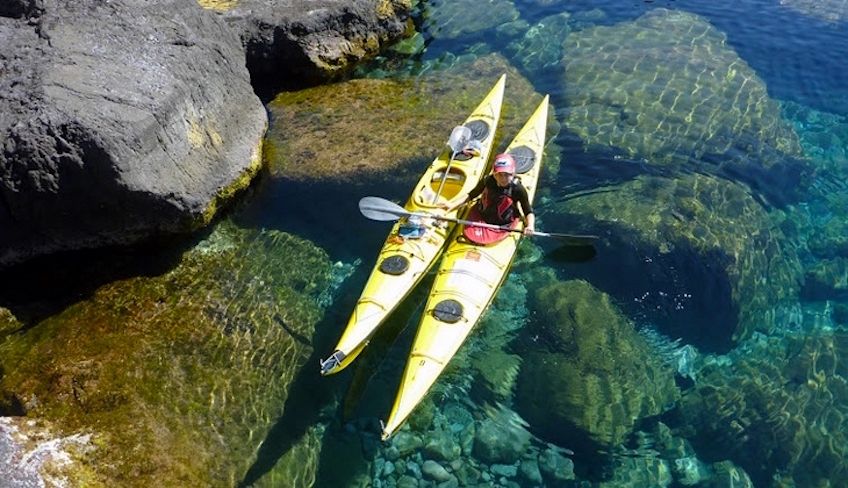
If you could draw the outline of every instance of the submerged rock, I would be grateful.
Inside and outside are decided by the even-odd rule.
[[[453,127],[463,122],[488,92],[502,73],[507,73],[507,85],[510,96],[505,97],[498,137],[502,148],[523,124],[540,99],[529,82],[500,56],[490,55],[467,64],[414,78],[393,80],[379,79],[360,79],[281,94],[270,104],[272,122],[266,141],[267,153],[271,174],[300,182],[337,181],[347,185],[374,184],[375,178],[393,181],[393,186],[402,186],[402,181],[409,181],[410,187],[436,155],[441,152]],[[550,120],[547,137],[554,137],[559,125]],[[545,167],[555,173],[555,160],[545,161]]]
[[[780,0],[780,4],[787,6],[805,15],[824,20],[832,23],[836,23],[848,20],[848,4],[842,0]]]
[[[840,332],[807,336],[777,336],[748,342],[729,355],[730,361],[716,361],[702,371],[696,387],[686,395],[680,405],[680,412],[686,420],[685,430],[694,429],[694,435],[689,437],[699,452],[715,452],[742,468],[713,466],[715,487],[733,476],[743,482],[750,474],[753,484],[749,480],[739,486],[765,486],[779,475],[784,478],[785,486],[823,486],[834,480],[846,479],[848,475],[848,408],[844,400],[848,397],[848,367],[845,358],[848,353],[848,333]]]
[[[423,14],[424,22],[424,31],[435,39],[453,39],[478,33],[514,21],[519,18],[519,13],[512,1],[506,0],[431,0],[426,3]]]
[[[323,311],[317,301],[332,281],[332,264],[324,252],[303,239],[277,231],[247,231],[225,222],[205,241],[184,255],[180,265],[157,276],[141,276],[110,282],[78,302],[0,343],[0,397],[17,401],[27,418],[51,421],[61,435],[91,433],[94,450],[75,461],[110,486],[234,485],[241,480],[272,423],[278,418],[291,390],[289,385],[311,353],[311,337]],[[310,472],[308,449],[318,442],[307,445],[293,461],[301,472]]]
[[[4,487],[31,488],[50,486],[66,486],[65,472],[78,472],[86,470],[71,465],[71,453],[82,455],[93,448],[89,444],[90,436],[77,434],[66,437],[56,436],[48,426],[25,420],[19,417],[0,417],[0,482]],[[89,483],[94,479],[82,479]]]
[[[733,341],[744,340],[757,330],[766,332],[789,325],[778,321],[780,309],[796,304],[803,273],[795,248],[789,245],[780,225],[780,214],[769,214],[741,185],[707,175],[695,174],[673,180],[659,177],[643,177],[571,199],[556,208],[561,212],[580,216],[581,220],[593,221],[594,228],[608,228],[609,234],[622,241],[627,250],[619,260],[609,257],[596,265],[610,268],[607,276],[618,277],[625,269],[628,275],[645,277],[644,284],[636,277],[624,284],[616,278],[603,281],[603,288],[660,323],[660,330],[670,336],[709,350],[727,350]]]
[[[778,104],[769,98],[766,85],[751,68],[727,43],[726,36],[705,20],[691,13],[658,8],[633,21],[611,26],[600,26],[572,32],[564,43],[565,84],[569,110],[565,123],[589,145],[622,150],[630,157],[644,160],[647,165],[721,174],[728,177],[744,179],[757,191],[776,203],[782,203],[799,190],[799,176],[810,171],[806,164],[796,159],[802,155],[798,137],[782,118]]]
[[[611,302],[609,296],[600,292],[584,281],[570,281],[551,284],[539,290],[535,297],[537,320],[534,330],[540,349],[526,355],[520,374],[519,393],[516,399],[518,410],[539,434],[569,446],[576,441],[569,434],[569,425],[583,432],[600,445],[613,445],[621,442],[639,419],[663,413],[680,395],[674,382],[672,370],[655,357],[645,341]]]
[[[320,82],[335,79],[350,71],[357,62],[375,55],[391,42],[403,36],[407,31],[407,22],[412,6],[413,0],[197,0],[201,6],[218,12],[227,22],[241,31],[242,40],[246,47],[247,65],[254,83],[273,86]]]
[[[487,463],[497,463],[512,464],[519,460],[522,455],[530,445],[531,436],[524,426],[512,421],[508,415],[501,415],[496,418],[487,418],[482,420],[477,427],[474,442],[473,452],[475,457]]]
[[[563,47],[565,39],[571,31],[571,26],[570,22],[571,16],[567,11],[544,18],[525,32],[521,38],[514,41],[507,46],[507,50],[514,62],[522,67],[525,72],[544,72],[548,70],[560,70],[563,57]]]
[[[251,88],[238,36],[223,21],[191,2],[163,0],[150,2],[84,0],[77,2],[29,2],[28,20],[0,17],[0,64],[5,65],[0,82],[0,266],[50,252],[132,242],[159,235],[193,230],[209,222],[220,204],[247,185],[260,166],[260,143],[267,121],[264,109]]]

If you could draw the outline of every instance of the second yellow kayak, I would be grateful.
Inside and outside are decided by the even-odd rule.
[[[382,438],[387,439],[397,430],[424,397],[464,341],[491,302],[509,270],[522,234],[513,232],[499,242],[487,245],[478,245],[461,238],[461,226],[454,233],[446,250],[430,293],[393,407],[383,427]],[[546,96],[506,150],[518,161],[517,175],[532,201],[536,191],[542,161],[548,113],[548,97]]]

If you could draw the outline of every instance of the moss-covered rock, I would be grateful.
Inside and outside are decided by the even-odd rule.
[[[778,319],[781,308],[796,303],[803,274],[795,248],[789,245],[781,229],[779,214],[769,214],[742,185],[707,175],[696,174],[677,178],[643,177],[569,200],[557,207],[560,212],[580,215],[581,220],[590,220],[599,228],[608,227],[610,234],[634,247],[637,256],[649,256],[651,260],[666,258],[676,266],[676,273],[687,273],[678,277],[684,281],[700,275],[704,282],[688,282],[685,300],[675,303],[656,303],[663,308],[680,308],[678,316],[697,312],[715,319],[703,325],[704,330],[674,329],[673,337],[708,337],[723,333],[736,340],[747,338],[756,330],[769,331],[782,324]],[[634,302],[633,289],[628,296],[621,296],[621,300]],[[727,308],[727,317],[716,315],[720,308]],[[622,291],[611,281],[610,289]],[[715,317],[731,323],[717,323]],[[729,297],[722,296],[726,287]],[[729,299],[731,304],[717,302]]]
[[[20,329],[23,325],[16,318],[7,308],[0,307],[0,339],[5,335]],[[2,370],[0,370],[0,376],[2,376]]]
[[[444,146],[452,127],[463,122],[488,92],[502,73],[507,73],[507,88],[509,96],[505,97],[498,137],[502,149],[523,124],[541,98],[534,90],[531,84],[500,56],[490,55],[454,67],[420,76],[402,79],[360,79],[281,94],[269,105],[272,115],[272,123],[266,139],[266,157],[273,176],[281,176],[298,181],[336,180],[349,184],[360,184],[365,180],[373,181],[375,177],[390,178],[396,183],[405,179],[412,184]],[[558,157],[549,157],[544,161],[548,173],[556,173]],[[552,137],[560,130],[552,115],[547,136]]]
[[[517,402],[519,412],[530,422],[533,429],[571,445],[568,439],[557,439],[564,432],[563,426],[572,425],[585,432],[595,441],[603,445],[620,444],[638,419],[662,413],[680,396],[673,379],[673,372],[656,358],[645,341],[612,303],[609,297],[584,281],[575,280],[548,285],[535,294],[535,307],[538,321],[533,333],[538,336],[537,343],[545,348],[527,354],[521,369]]]
[[[705,20],[691,13],[661,9],[652,10],[634,21],[610,26],[600,26],[572,32],[564,43],[565,84],[569,110],[565,123],[588,144],[624,150],[630,157],[643,159],[646,164],[706,172],[715,172],[748,179],[757,190],[777,199],[786,199],[788,190],[795,191],[799,184],[798,175],[808,172],[805,164],[791,158],[802,156],[798,137],[782,118],[778,104],[769,98],[766,85],[751,68],[727,43],[726,36]]]
[[[8,336],[0,345],[0,393],[21,403],[27,417],[52,421],[62,434],[89,433],[95,448],[77,461],[97,475],[96,483],[105,486],[234,485],[241,479],[272,422],[278,417],[287,395],[287,386],[310,353],[309,339],[323,312],[318,304],[320,295],[329,288],[331,264],[325,253],[307,241],[277,231],[247,232],[225,222],[204,242],[184,255],[179,266],[159,276],[128,278],[101,286],[93,295],[44,320],[22,333]]]
[[[841,332],[808,336],[773,337],[747,343],[729,355],[730,361],[716,361],[701,370],[698,384],[681,402],[681,412],[687,420],[687,427],[696,430],[691,439],[700,452],[720,453],[721,458],[731,460],[751,475],[755,486],[767,485],[778,474],[794,483],[781,486],[827,486],[835,480],[847,479],[848,473],[848,439],[848,408],[845,403],[848,393],[848,368],[845,357],[848,352],[848,334]]]

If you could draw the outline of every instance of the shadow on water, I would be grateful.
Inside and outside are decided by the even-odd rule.
[[[316,327],[316,331],[310,343],[316,345],[314,350],[291,384],[282,416],[276,420],[259,449],[256,460],[248,470],[239,487],[251,486],[272,471],[278,461],[317,423],[325,423],[329,425],[322,439],[322,445],[343,448],[355,440],[340,429],[341,424],[349,422],[356,414],[355,410],[363,410],[359,402],[366,396],[368,418],[364,419],[377,439],[380,429],[378,418],[388,413],[391,399],[386,396],[384,387],[377,396],[365,392],[372,387],[368,384],[379,369],[388,350],[392,349],[410,322],[417,317],[433,277],[427,277],[378,330],[366,349],[347,370],[330,377],[321,377],[318,365],[331,351],[340,336],[373,264],[369,258],[341,288],[331,310]],[[328,486],[333,483],[342,482],[359,467],[355,461],[341,464],[334,449],[321,449],[317,486]],[[338,397],[341,382],[348,387],[334,418],[322,418],[328,406]],[[366,245],[371,253],[376,253],[380,243],[370,243]],[[394,378],[399,381],[400,373],[398,369]]]
[[[263,177],[253,197],[234,218],[239,225],[246,227],[271,228],[294,234],[309,240],[328,252],[333,260],[352,261],[358,258],[371,259],[376,255],[383,240],[391,228],[392,222],[377,222],[366,219],[359,211],[358,202],[363,196],[378,196],[404,204],[409,195],[409,190],[418,178],[420,170],[428,165],[429,161],[418,160],[404,165],[404,169],[390,175],[376,175],[370,174],[366,177],[347,177],[336,180],[327,179],[317,182],[298,182],[282,177]]]
[[[326,431],[322,444],[333,447],[321,449],[315,486],[351,486],[356,476],[362,474],[379,447],[381,429],[380,420],[386,418],[391,407],[416,330],[412,325],[417,324],[432,281],[432,274],[424,280],[377,331],[368,347],[349,369],[353,369],[351,380],[344,395],[337,418],[338,422]],[[351,452],[356,455],[340,456],[340,452]]]
[[[602,291],[611,295],[624,314],[641,324],[653,324],[665,335],[673,340],[679,338],[705,352],[714,353],[725,353],[733,347],[733,334],[738,324],[739,306],[733,301],[732,287],[726,272],[730,258],[717,250],[704,253],[690,247],[683,241],[676,242],[672,251],[662,251],[650,244],[636,240],[625,230],[606,224],[602,226],[595,222],[594,232],[604,237],[596,245],[598,255],[586,263],[576,260],[564,267],[554,253],[551,264],[557,266],[565,279],[584,279]],[[549,216],[545,222],[556,227],[583,229],[590,225]]]
[[[91,250],[69,251],[33,259],[25,263],[0,270],[0,306],[7,308],[28,329],[44,319],[58,313],[73,304],[91,297],[99,287],[114,281],[139,276],[155,277],[168,272],[178,265],[183,254],[211,232],[211,228],[197,234],[126,247],[109,247]]]
[[[289,388],[282,415],[277,419],[260,446],[255,461],[247,471],[238,487],[247,487],[251,486],[272,470],[278,461],[301,440],[311,426],[319,422],[324,408],[332,402],[336,393],[337,385],[333,378],[322,378],[319,372],[319,362],[331,350],[333,342],[340,330],[339,323],[343,324],[345,311],[350,310],[355,300],[353,287],[360,287],[364,278],[355,275],[348,282],[357,284],[345,285],[340,290],[340,299],[333,305],[332,312],[327,314],[317,325],[312,338],[308,342],[314,345],[314,349],[291,383]]]

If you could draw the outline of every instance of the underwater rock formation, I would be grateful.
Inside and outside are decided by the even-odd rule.
[[[89,485],[78,478],[85,471],[103,486],[235,485],[241,480],[271,424],[278,418],[289,394],[289,384],[311,354],[311,340],[316,323],[322,317],[326,294],[331,294],[334,269],[326,254],[303,239],[277,231],[247,231],[223,221],[207,239],[183,255],[180,265],[158,276],[141,276],[109,282],[88,297],[0,342],[0,411],[18,405],[27,419],[51,421],[62,435],[91,433],[94,450],[77,459],[68,477],[77,486]]]
[[[520,39],[515,40],[507,46],[507,51],[514,62],[522,67],[525,72],[544,72],[548,70],[560,70],[563,57],[563,45],[566,38],[571,31],[570,20],[571,16],[567,11],[541,19],[536,25],[529,28]]]
[[[601,288],[618,297],[622,302],[637,305],[640,300],[648,306],[641,312],[660,322],[660,329],[668,335],[711,350],[727,350],[733,341],[744,340],[757,330],[767,332],[782,326],[780,310],[797,303],[803,273],[795,248],[787,244],[777,218],[769,214],[741,185],[708,175],[694,174],[672,180],[660,177],[643,176],[619,185],[598,189],[557,205],[555,209],[564,214],[578,215],[581,221],[591,221],[596,230],[605,229],[612,239],[624,241],[623,246],[633,247],[618,261],[609,256],[596,266],[611,268],[598,276],[619,276],[625,267],[631,267],[630,276],[645,276],[646,283],[631,280],[624,284],[606,279]],[[640,290],[657,291],[657,280],[673,281],[670,286],[679,286],[679,290],[661,290],[667,297],[642,296]]]
[[[841,22],[848,19],[848,4],[843,0],[780,0],[780,4],[787,6],[803,14],[830,22],[835,23]]]
[[[423,15],[424,21],[423,30],[426,34],[437,39],[453,39],[487,30],[514,21],[519,18],[519,13],[512,1],[506,0],[432,0],[425,3]],[[480,15],[483,11],[486,15]]]
[[[674,382],[672,370],[655,357],[645,341],[612,303],[609,296],[597,290],[585,281],[576,280],[548,285],[536,292],[534,309],[537,314],[532,333],[541,348],[526,355],[520,372],[519,391],[516,400],[518,412],[524,416],[539,435],[571,445],[575,442],[567,433],[568,426],[573,426],[587,434],[596,443],[606,446],[622,442],[638,419],[663,413],[680,395]]]
[[[827,486],[829,481],[846,479],[848,475],[848,408],[845,401],[848,396],[848,334],[842,331],[805,336],[760,337],[729,353],[729,361],[715,361],[702,369],[696,387],[682,399],[680,410],[687,423],[683,430],[694,429],[694,435],[689,437],[700,452],[717,453],[745,469],[757,486],[769,486],[769,481],[780,474],[785,481],[781,486]]]
[[[266,138],[266,154],[272,175],[302,182],[337,180],[349,185],[374,184],[374,177],[390,179],[396,187],[399,181],[409,181],[409,187],[444,146],[453,126],[462,123],[503,73],[507,73],[507,85],[510,96],[505,98],[501,122],[498,129],[499,139],[510,137],[521,127],[539,99],[531,84],[500,56],[489,55],[467,64],[409,79],[392,80],[378,79],[360,79],[281,94],[269,105],[272,122]],[[551,123],[548,130],[549,138],[556,134],[559,124]],[[555,173],[553,163],[545,161],[545,166]]]
[[[30,8],[13,11],[27,18],[0,17],[0,62],[4,67],[0,82],[0,266],[59,250],[78,249],[137,242],[148,237],[193,230],[210,222],[218,207],[247,185],[260,167],[260,145],[267,121],[265,110],[252,90],[239,38],[221,19],[191,2],[170,0],[150,2],[81,0],[74,2],[28,2]]]
[[[564,46],[565,84],[569,110],[565,124],[580,136],[587,145],[624,151],[629,157],[639,159],[652,166],[715,173],[731,178],[742,178],[755,190],[774,203],[783,203],[800,190],[801,176],[809,171],[805,163],[797,159],[802,155],[797,135],[782,118],[778,104],[769,98],[765,84],[752,69],[727,43],[726,35],[701,18],[689,12],[655,9],[631,22],[574,31],[566,38]]]
[[[848,258],[837,258],[833,259],[827,259],[819,261],[807,270],[803,290],[804,296],[816,300],[825,300],[829,299],[842,300],[848,299]]]

